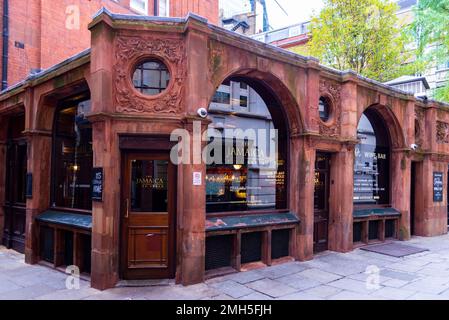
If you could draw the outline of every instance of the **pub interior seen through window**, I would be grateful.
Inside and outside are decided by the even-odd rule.
[[[286,185],[287,170],[286,155],[286,122],[281,111],[281,107],[270,93],[265,90],[263,86],[245,79],[231,78],[222,83],[211,102],[209,109],[209,113],[213,122],[209,125],[208,132],[209,142],[207,151],[206,188],[206,213],[242,213],[259,210],[275,210],[287,208]]]
[[[68,101],[60,106],[56,114],[54,131],[53,160],[53,195],[52,206],[76,209],[91,210],[92,206],[91,193],[91,179],[93,162],[92,141],[92,127],[90,122],[85,117],[90,111],[91,104],[89,100],[87,98]]]
[[[362,116],[359,123],[357,131],[360,142],[355,149],[354,174],[354,204],[363,205],[385,205],[389,204],[390,154],[390,140],[384,122],[375,110],[368,109]]]

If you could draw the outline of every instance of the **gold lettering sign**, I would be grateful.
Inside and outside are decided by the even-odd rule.
[[[145,177],[136,179],[136,184],[141,186],[142,188],[155,189],[164,189],[165,185],[165,179],[163,178],[155,178],[151,176],[147,176]]]

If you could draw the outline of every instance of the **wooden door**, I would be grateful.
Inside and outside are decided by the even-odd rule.
[[[122,278],[130,279],[173,278],[175,269],[175,254],[174,250],[175,234],[175,203],[176,195],[175,166],[171,163],[168,154],[126,154],[124,158],[122,201],[122,269]]]
[[[330,158],[329,154],[323,153],[317,153],[315,165],[315,179],[314,202],[314,252],[320,252],[328,249],[328,231],[329,209],[329,172]]]
[[[27,146],[26,141],[22,134],[24,127],[24,116],[11,118],[7,145],[6,162],[4,169],[6,170],[5,207],[4,205],[5,219],[3,237],[3,243],[7,247],[23,253],[25,248],[26,203],[26,184],[27,162]]]

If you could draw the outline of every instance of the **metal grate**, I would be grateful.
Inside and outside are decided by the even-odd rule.
[[[218,236],[206,237],[206,242],[205,269],[208,270],[215,269],[223,267],[227,267],[231,265],[231,258],[233,239],[233,235],[223,235],[222,236]]]
[[[353,224],[353,242],[361,242],[362,240],[362,223],[360,222],[356,222],[354,223]]]
[[[54,230],[51,228],[45,227],[41,227],[40,230],[40,256],[42,260],[52,263],[54,262]]]
[[[386,220],[385,223],[385,238],[391,238],[395,236],[395,221],[393,220]]]
[[[91,236],[89,235],[81,235],[81,239],[82,247],[84,253],[83,258],[82,272],[89,273],[90,275],[91,269]]]
[[[379,238],[378,229],[379,231],[379,221],[373,220],[375,221],[369,221],[369,233],[368,231],[369,236],[369,240],[374,240]]]
[[[262,232],[254,232],[252,233],[246,233],[242,234],[241,241],[241,263],[246,263],[258,261],[261,261],[262,257]]]
[[[273,230],[272,233],[271,254],[272,259],[277,259],[282,257],[289,256],[289,247],[290,231],[289,229],[285,229],[283,230]]]

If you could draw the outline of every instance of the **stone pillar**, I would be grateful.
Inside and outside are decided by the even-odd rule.
[[[0,243],[2,242],[4,229],[5,214],[4,210],[5,196],[6,172],[7,168],[6,161],[6,142],[8,126],[6,117],[2,117],[4,118],[0,118]]]
[[[296,208],[300,222],[296,245],[297,251],[296,258],[302,261],[313,259],[313,241],[314,219],[314,186],[315,164],[316,153],[315,149],[309,146],[308,138],[300,137],[294,137],[292,140],[291,156],[292,162],[289,168],[292,168],[290,184],[292,188],[298,188],[298,196],[291,200],[296,202],[292,208]]]
[[[113,97],[113,70],[115,63],[113,55],[114,49],[114,33],[110,25],[110,17],[105,17],[97,19],[98,20],[90,25],[91,35],[91,60],[90,64],[91,78],[89,83],[92,103],[92,112],[89,119],[93,124],[93,167],[103,167],[104,181],[103,202],[93,202],[92,213],[92,240],[91,287],[102,290],[113,287],[119,279],[119,265],[120,185],[120,156],[118,144],[118,137],[112,126],[112,120],[101,115],[105,113],[115,112],[115,105]]]
[[[184,285],[196,284],[204,281],[205,265],[205,231],[206,209],[206,190],[205,185],[206,165],[198,158],[198,152],[201,158],[201,143],[194,145],[193,139],[191,139],[191,163],[180,165],[182,180],[178,182],[182,185],[177,189],[181,195],[181,204],[182,210],[180,220],[178,223],[178,238],[181,242],[179,256],[180,254],[180,271],[176,278]],[[202,184],[199,186],[193,186],[193,176],[194,172],[201,172],[202,178]],[[194,132],[192,120],[188,120],[186,128],[190,133]],[[206,123],[201,128],[207,128]]]
[[[52,142],[51,132],[41,132],[37,133],[30,133],[28,137],[28,158],[27,162],[28,166],[28,173],[32,173],[32,197],[27,199],[26,208],[26,232],[25,255],[25,262],[31,264],[37,263],[38,255],[38,245],[37,230],[35,221],[35,217],[47,209],[50,205],[51,164]]]
[[[347,252],[353,250],[353,183],[354,161],[354,151],[353,146],[343,146],[341,151],[332,155],[331,161],[332,165],[331,167],[330,188],[329,211],[328,246],[329,250],[341,252]]]
[[[113,287],[119,279],[119,238],[120,232],[119,228],[120,222],[120,157],[117,138],[116,134],[111,130],[111,125],[109,120],[93,122],[93,143],[94,161],[93,166],[103,168],[103,181],[104,185],[102,202],[93,202],[92,213],[92,252],[91,275],[91,283],[92,287],[102,290]]]
[[[411,235],[410,234],[410,203],[411,161],[405,152],[401,151],[393,151],[391,154],[391,170],[390,168],[391,176],[391,189],[390,191],[392,207],[401,212],[401,216],[399,224],[398,236],[400,240],[409,240]]]
[[[447,163],[443,162],[434,162],[427,156],[424,161],[416,164],[415,181],[415,195],[413,195],[418,201],[415,202],[415,226],[414,234],[418,236],[435,236],[447,233],[447,194],[446,190],[447,186]],[[433,202],[433,172],[441,172],[444,174],[443,189],[443,202]]]

